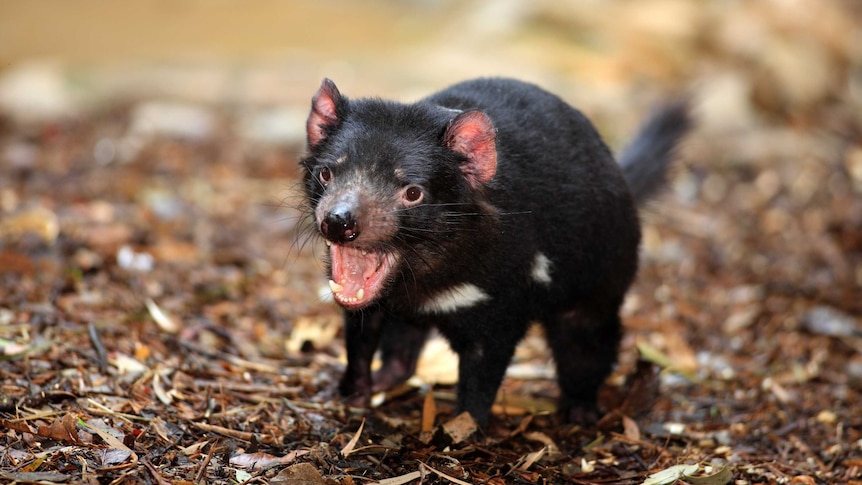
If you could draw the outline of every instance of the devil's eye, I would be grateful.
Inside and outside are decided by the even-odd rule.
[[[318,176],[321,183],[325,186],[331,182],[332,178],[332,170],[328,167],[325,166],[320,169]]]
[[[409,186],[403,191],[403,196],[404,200],[410,203],[418,203],[422,199],[423,195],[422,189],[417,186]]]

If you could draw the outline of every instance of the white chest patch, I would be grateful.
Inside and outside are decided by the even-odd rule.
[[[537,252],[534,258],[531,270],[531,276],[534,281],[548,286],[552,282],[551,273],[550,275],[552,263],[542,252]]]
[[[491,297],[480,288],[473,284],[469,283],[462,283],[439,292],[427,301],[423,303],[419,309],[420,313],[424,313],[429,314],[433,313],[444,314],[471,307],[481,302],[488,301]]]

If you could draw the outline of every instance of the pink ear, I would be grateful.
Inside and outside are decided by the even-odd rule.
[[[497,154],[495,142],[496,132],[492,122],[485,113],[478,111],[469,111],[459,115],[452,121],[445,134],[445,142],[447,147],[467,158],[467,162],[460,167],[470,185],[477,188],[489,182],[495,176],[497,165]]]
[[[337,106],[341,100],[341,96],[336,86],[329,78],[323,80],[319,89],[312,99],[312,108],[306,123],[307,137],[309,146],[313,148],[323,141],[326,137],[326,128],[336,125],[339,121],[337,114]]]

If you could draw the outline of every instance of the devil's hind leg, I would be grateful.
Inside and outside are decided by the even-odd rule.
[[[616,363],[621,334],[621,324],[617,309],[602,311],[591,309],[577,308],[551,316],[545,323],[548,343],[553,352],[557,368],[558,380],[561,392],[560,409],[569,421],[580,424],[593,424],[598,418],[597,395],[600,387]]]
[[[381,339],[380,346],[382,362],[382,367],[374,375],[374,392],[386,391],[395,387],[409,379],[416,372],[416,366],[427,336],[428,329],[423,327],[398,320],[386,322]]]

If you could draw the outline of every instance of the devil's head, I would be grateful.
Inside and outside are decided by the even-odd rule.
[[[329,247],[330,285],[336,301],[347,309],[359,309],[379,299],[398,278],[416,279],[445,263],[447,242],[458,237],[458,231],[468,230],[481,210],[484,186],[495,176],[497,164],[494,127],[487,115],[478,111],[460,111],[426,103],[402,104],[375,99],[349,100],[341,95],[333,82],[325,79],[312,101],[312,108],[307,121],[308,156],[301,162],[306,169],[304,183],[316,226]]]

